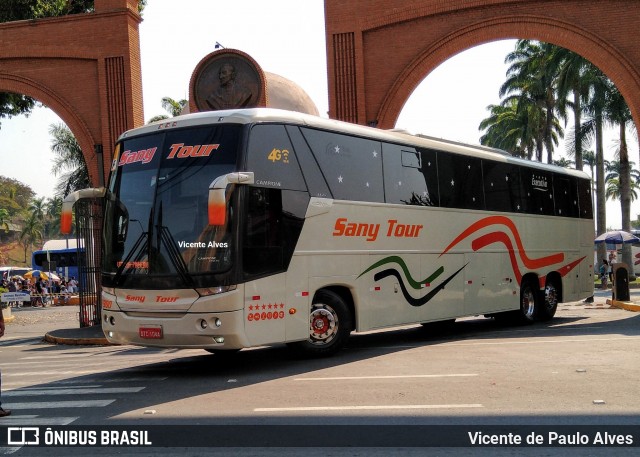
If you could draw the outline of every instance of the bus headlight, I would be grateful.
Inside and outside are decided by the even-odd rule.
[[[200,325],[201,329],[205,330],[208,326],[207,321],[205,319],[201,319],[200,321]]]
[[[226,286],[221,286],[209,288],[199,288],[195,291],[201,296],[207,296],[219,294],[231,291],[236,290],[237,286],[235,285],[230,285]]]

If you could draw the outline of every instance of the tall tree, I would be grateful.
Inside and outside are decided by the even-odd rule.
[[[572,147],[572,155],[575,159],[576,169],[583,170],[583,141],[580,127],[582,123],[583,105],[584,101],[588,100],[589,93],[587,84],[583,77],[585,70],[591,63],[579,55],[564,48],[558,48],[554,54],[554,60],[555,64],[558,69],[558,76],[556,81],[558,97],[558,107],[561,112],[565,112],[568,106],[573,112],[574,129],[571,143]],[[569,101],[570,94],[574,97]]]
[[[49,132],[52,138],[51,148],[55,155],[53,162],[52,172],[55,176],[59,176],[55,191],[55,196],[64,198],[72,192],[85,188],[90,187],[90,182],[88,170],[80,147],[76,139],[69,128],[63,124],[54,124],[50,126]]]
[[[9,227],[10,217],[9,213],[6,209],[2,208],[0,208],[0,229],[2,229],[6,232],[8,231]]]
[[[554,65],[553,54],[557,47],[549,44],[528,40],[517,40],[516,49],[507,55],[505,62],[510,64],[507,73],[507,79],[500,89],[500,97],[506,96],[506,100],[513,98],[518,101],[519,109],[526,109],[537,114],[530,119],[537,121],[534,130],[536,134],[537,152],[536,156],[537,160],[542,161],[542,153],[543,147],[547,152],[547,162],[552,163],[554,149],[558,144],[563,132],[556,115],[557,100],[555,94],[554,82],[557,75],[557,65]]]
[[[163,97],[161,101],[161,106],[171,115],[169,116],[164,114],[158,115],[151,118],[147,123],[151,123],[173,117],[179,116],[182,112],[184,108],[188,103],[188,100],[184,99],[180,100],[176,100],[170,97]]]
[[[27,263],[27,251],[30,247],[33,251],[34,246],[40,242],[43,236],[42,231],[42,222],[37,219],[32,213],[26,220],[19,238],[24,250],[24,262]]]

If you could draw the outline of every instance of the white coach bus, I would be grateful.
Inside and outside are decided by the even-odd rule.
[[[552,319],[559,302],[579,300],[593,295],[593,220],[589,177],[580,172],[517,159],[499,151],[360,126],[271,108],[195,113],[128,131],[118,141],[107,189],[85,189],[69,196],[64,204],[63,225],[70,229],[72,203],[83,197],[104,196],[102,326],[108,339],[116,343],[179,348],[201,348],[215,352],[284,342],[311,355],[331,354],[342,347],[351,332],[455,319],[466,316],[508,317],[527,322]]]

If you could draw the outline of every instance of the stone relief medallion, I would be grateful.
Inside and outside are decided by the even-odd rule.
[[[266,106],[266,85],[264,73],[258,64],[249,56],[241,51],[229,49],[224,49],[210,54],[200,61],[192,74],[190,85],[190,112],[233,109],[240,108],[262,107]]]

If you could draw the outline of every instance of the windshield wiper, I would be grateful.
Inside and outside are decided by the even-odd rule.
[[[193,279],[189,273],[188,268],[181,255],[177,244],[168,227],[162,225],[162,202],[159,209],[158,228],[159,226],[158,235],[159,240],[158,245],[159,247],[162,242],[166,247],[169,258],[183,282],[189,287],[194,288],[194,284]]]

